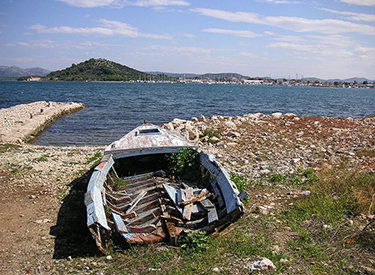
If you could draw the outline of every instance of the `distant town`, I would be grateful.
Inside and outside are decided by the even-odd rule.
[[[222,78],[223,79],[214,78],[212,79],[207,77],[205,78],[179,78],[178,82],[183,83],[195,83],[218,84],[228,84],[251,85],[271,85],[294,86],[305,86],[328,87],[351,88],[359,88],[366,89],[375,88],[375,84],[364,81],[363,83],[351,82],[342,82],[338,81],[330,82],[326,82],[317,80],[297,79],[298,80],[292,79],[288,80],[283,78],[275,79],[263,79],[255,78],[247,79],[234,77]]]
[[[271,86],[275,85],[288,86],[303,86],[326,87],[349,88],[371,89],[375,89],[375,84],[367,81],[361,83],[355,82],[348,82],[336,81],[332,82],[316,80],[298,79],[297,80],[293,79],[288,80],[283,78],[275,79],[260,79],[256,78],[252,79],[239,78],[235,77],[219,78],[211,78],[207,77],[201,78],[193,77],[195,78],[188,78],[184,77],[176,78],[174,76],[173,80],[169,77],[164,75],[163,79],[143,79],[124,81],[109,81],[112,82],[117,82],[140,83],[182,83],[211,84],[234,85],[267,85]],[[26,81],[40,81],[45,79],[38,77],[29,77]]]

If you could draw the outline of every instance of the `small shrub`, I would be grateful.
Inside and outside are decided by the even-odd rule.
[[[270,178],[270,182],[275,183],[281,183],[286,181],[286,177],[284,175],[277,173],[275,173],[271,175]]]
[[[169,171],[172,175],[178,176],[182,178],[187,180],[194,181],[198,179],[200,175],[200,168],[199,153],[197,149],[192,148],[184,148],[180,150],[180,153],[171,154],[168,167]]]
[[[181,248],[185,251],[189,253],[198,253],[206,251],[210,246],[210,241],[211,243],[210,237],[204,231],[200,231],[198,232],[189,232],[188,231],[187,236],[181,237],[179,237],[179,243]]]

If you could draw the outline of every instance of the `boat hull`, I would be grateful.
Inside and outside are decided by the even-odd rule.
[[[211,154],[200,150],[181,137],[162,128],[152,125],[145,125],[137,128],[121,139],[107,147],[102,161],[95,169],[90,179],[85,197],[85,202],[87,210],[87,225],[99,249],[105,254],[107,247],[107,238],[119,238],[129,244],[138,244],[151,243],[163,241],[172,243],[176,243],[176,238],[189,232],[203,231],[210,233],[221,230],[240,218],[244,211],[243,206],[239,198],[239,192],[227,173]],[[178,175],[171,173],[170,165],[173,154],[183,154],[184,150],[191,150],[195,155],[197,175],[194,181],[188,181]],[[143,129],[146,133],[146,138],[142,137],[136,141]],[[146,147],[138,146],[146,143]]]

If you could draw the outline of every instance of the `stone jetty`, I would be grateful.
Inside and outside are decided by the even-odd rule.
[[[53,102],[39,101],[28,104],[23,104],[7,108],[0,109],[0,140],[4,143],[21,143],[28,142],[35,138],[38,134],[51,124],[55,120],[61,116],[75,112],[84,108],[84,103],[75,103],[71,102],[67,103]]]

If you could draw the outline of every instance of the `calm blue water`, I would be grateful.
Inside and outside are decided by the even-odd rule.
[[[85,109],[57,120],[36,139],[34,143],[42,145],[106,145],[119,138],[135,127],[143,123],[144,119],[151,123],[159,125],[170,121],[174,118],[189,119],[194,116],[198,117],[202,114],[209,118],[212,114],[233,116],[260,112],[266,114],[270,114],[275,112],[292,113],[303,116],[361,117],[375,114],[375,90],[309,87],[258,86],[236,85],[179,84],[113,83],[55,82],[0,82],[0,108],[42,100],[64,102],[81,102],[87,105]]]

